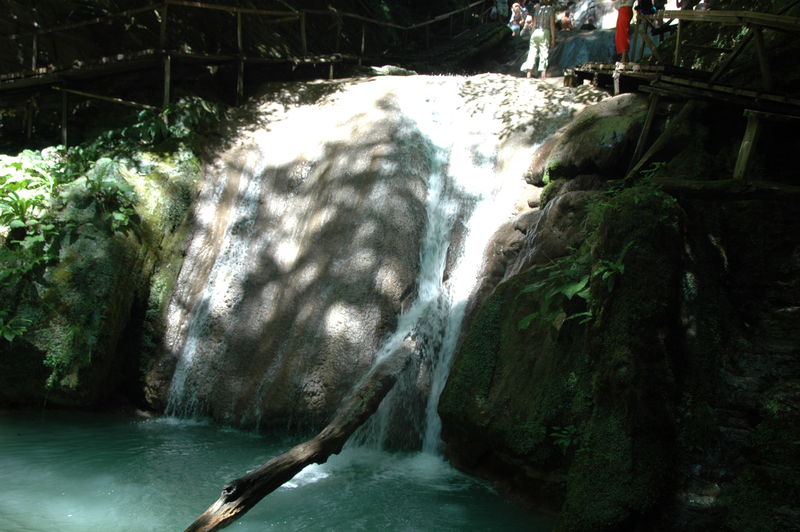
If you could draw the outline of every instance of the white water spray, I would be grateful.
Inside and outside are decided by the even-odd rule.
[[[441,425],[437,411],[438,400],[443,390],[458,341],[466,304],[476,286],[476,281],[483,263],[485,247],[498,225],[512,213],[519,191],[520,168],[507,168],[505,172],[499,171],[498,156],[500,123],[492,113],[470,113],[462,104],[461,90],[464,78],[441,78],[435,86],[429,83],[417,90],[404,92],[398,97],[400,106],[414,128],[429,142],[433,170],[428,177],[428,194],[426,200],[427,224],[421,248],[417,299],[401,317],[397,329],[380,351],[379,358],[393,352],[407,336],[414,337],[419,350],[418,375],[405,379],[405,391],[402,379],[356,440],[378,446],[392,443],[391,425],[413,399],[408,398],[415,393],[425,393],[422,419],[412,419],[410,430],[420,430],[419,441],[424,452],[434,454],[439,452]]]

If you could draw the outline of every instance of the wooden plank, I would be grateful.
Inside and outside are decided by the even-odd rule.
[[[377,26],[389,27],[401,30],[407,30],[408,27],[392,23],[390,23],[373,19],[363,16],[346,12],[339,12],[340,16],[344,18],[350,18],[364,22],[368,22]],[[323,10],[305,9],[301,12],[308,15],[314,15],[329,16],[331,11]]]
[[[765,120],[789,123],[798,123],[800,120],[800,116],[766,112],[753,109],[746,109],[744,112],[744,116],[748,118],[751,116],[756,116]]]
[[[761,109],[765,109],[774,110],[775,105],[785,103],[762,99],[758,99],[740,96],[730,93],[708,91],[691,87],[685,87],[673,85],[667,85],[655,84],[647,86],[640,86],[639,90],[650,93],[650,92],[668,97],[689,99],[693,98],[706,100],[717,103],[722,102],[747,107],[755,107]],[[796,111],[796,113],[800,111],[796,106],[785,106]],[[787,111],[787,115],[792,113]]]
[[[171,99],[171,58],[170,54],[165,54],[163,61],[164,80],[163,81],[163,95],[162,108],[166,108],[169,104]]]
[[[626,182],[631,181],[638,176],[639,172],[652,157],[656,153],[665,146],[670,138],[680,125],[693,110],[696,104],[695,100],[689,100],[683,106],[679,112],[667,126],[660,136],[652,143],[650,147],[641,158],[632,165],[624,178]]]
[[[682,30],[682,25],[680,21],[678,21],[677,29],[676,34],[675,46],[673,58],[673,64],[679,67],[680,63],[680,50],[681,42],[682,34],[681,36]]]
[[[800,17],[794,17],[783,15],[749,11],[715,10],[694,11],[690,10],[665,10],[664,16],[680,20],[700,22],[708,22],[738,25],[752,24],[769,28],[788,31],[800,31]]]
[[[162,11],[160,25],[159,46],[162,51],[166,50],[167,46],[167,24],[168,16],[169,4],[165,2],[161,8]]]
[[[701,44],[697,44],[685,42],[682,46],[689,48],[698,49],[710,52],[729,53],[735,50],[733,48],[722,47],[705,45]]]
[[[180,6],[222,11],[233,13],[255,14],[259,15],[276,16],[283,16],[294,19],[300,16],[296,10],[290,11],[267,10],[254,8],[247,8],[202,2],[186,0],[165,0],[168,4]]]
[[[629,168],[630,170],[635,162],[639,161],[649,136],[652,126],[660,97],[656,93],[651,93],[649,99],[648,111],[633,154]]]
[[[66,94],[73,94],[83,96],[88,98],[101,100],[126,106],[144,109],[154,110],[158,107],[113,97],[105,96],[78,90],[70,89],[58,86],[51,86],[51,89],[61,92],[63,96],[62,98],[64,102],[66,102]]]
[[[720,76],[726,72],[729,66],[749,43],[753,36],[752,30],[741,40],[734,50],[731,55],[727,56],[714,72],[709,81],[711,83],[717,80]],[[800,2],[800,0],[793,0],[780,9],[777,14],[781,15],[787,12],[793,7]]]
[[[460,13],[467,10],[470,10],[474,7],[483,3],[483,1],[478,1],[470,4],[465,7],[445,13],[436,16],[426,21],[408,26],[409,27],[404,28],[410,30],[421,28],[449,18],[456,14]]]
[[[61,144],[66,147],[68,146],[68,92],[62,92],[61,119]]]
[[[236,33],[238,62],[237,69],[236,98],[237,106],[243,96],[244,92],[244,70],[243,47],[242,13],[238,12],[236,14]]]
[[[38,35],[33,35],[32,42],[32,53],[31,66],[31,70],[35,71],[37,68],[38,46]]]
[[[102,17],[98,17],[79,22],[57,26],[49,28],[40,29],[33,32],[16,34],[6,37],[11,40],[18,40],[33,35],[40,35],[71,30],[97,24],[106,23],[118,17],[125,17],[143,12],[152,11],[163,5],[159,4],[153,4],[143,7],[110,14]]]
[[[361,41],[360,52],[358,61],[358,65],[361,66],[362,64],[362,58],[364,57],[365,53],[365,26],[366,25],[362,24],[361,29]]]
[[[306,27],[306,14],[302,13],[300,17],[300,29],[301,45],[301,49],[303,56],[308,54],[307,42]]]
[[[700,81],[688,80],[676,77],[664,75],[654,82],[654,86],[670,89],[670,86],[683,86],[696,90],[693,94],[708,97],[713,97],[719,95],[727,94],[755,101],[765,101],[800,107],[800,99],[790,97],[782,94],[770,93],[748,89],[742,89],[723,85],[706,83]]]
[[[761,121],[759,115],[749,115],[747,118],[747,125],[745,133],[741,143],[734,170],[733,179],[745,179],[750,167],[752,153],[760,135]]]
[[[661,55],[656,44],[653,41],[647,34],[647,30],[646,27],[642,26],[640,31],[643,41],[643,45],[645,42],[651,50],[651,52],[656,59],[660,63],[665,63],[664,59]]]

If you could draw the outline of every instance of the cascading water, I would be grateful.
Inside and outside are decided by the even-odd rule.
[[[198,200],[197,225],[170,307],[166,344],[177,363],[169,391],[167,413],[181,417],[208,416],[239,425],[319,424],[326,421],[360,376],[407,337],[414,337],[418,356],[370,423],[356,436],[359,442],[436,452],[440,441],[436,407],[456,346],[466,303],[472,293],[490,235],[513,214],[525,183],[520,179],[538,142],[585,103],[573,92],[516,78],[488,75],[475,77],[429,77],[379,78],[341,83],[296,85],[280,93],[259,109],[266,125],[244,136],[215,167]],[[304,91],[313,93],[313,104],[303,103]]]
[[[427,179],[426,225],[421,247],[417,299],[402,316],[396,330],[379,352],[378,358],[392,352],[405,337],[413,336],[418,347],[418,363],[411,368],[355,441],[389,447],[420,446],[427,453],[438,453],[440,424],[436,406],[445,383],[458,338],[467,300],[472,293],[483,261],[486,244],[500,221],[513,211],[519,190],[519,175],[497,172],[499,123],[492,115],[468,114],[461,103],[463,78],[440,79],[434,96],[428,84],[425,91],[410,91],[397,99],[413,127],[430,141],[431,171]],[[459,229],[457,239],[453,235],[455,226]],[[419,412],[413,412],[415,403],[420,406]]]

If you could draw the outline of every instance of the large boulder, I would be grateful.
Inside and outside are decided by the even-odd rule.
[[[621,177],[625,172],[643,124],[647,110],[647,103],[645,98],[639,95],[626,93],[602,101],[585,109],[544,144],[537,153],[526,175],[528,182],[535,184],[541,184],[561,178],[570,178],[577,175],[588,174],[596,174],[606,178]]]

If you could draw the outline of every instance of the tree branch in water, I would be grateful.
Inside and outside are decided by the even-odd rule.
[[[227,527],[248,511],[267,495],[291,479],[304,468],[313,463],[320,464],[326,462],[330,455],[340,453],[349,436],[376,411],[382,400],[394,386],[399,375],[409,362],[416,349],[412,339],[406,338],[401,346],[396,349],[375,365],[355,390],[342,404],[331,422],[313,438],[296,446],[227,484],[216,501],[187,528],[185,532],[210,532]]]

